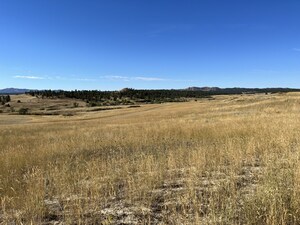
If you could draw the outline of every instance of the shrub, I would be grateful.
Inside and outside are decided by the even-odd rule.
[[[98,105],[94,102],[90,102],[89,105],[90,107],[94,107]]]
[[[19,110],[19,114],[22,115],[26,115],[28,113],[29,109],[27,108],[20,108]]]

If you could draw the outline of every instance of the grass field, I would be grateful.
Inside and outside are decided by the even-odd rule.
[[[300,224],[300,93],[290,93],[288,94],[215,96],[214,100],[204,99],[189,102],[146,105],[136,108],[124,108],[113,110],[88,112],[83,104],[72,117],[67,117],[62,114],[55,116],[11,115],[7,112],[0,113],[0,224]],[[42,103],[44,108],[49,107],[50,102]],[[65,110],[63,101],[58,110]]]

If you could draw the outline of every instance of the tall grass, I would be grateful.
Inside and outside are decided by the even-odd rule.
[[[46,118],[20,125],[2,125],[0,131],[0,224],[7,224],[14,222],[18,224],[43,224],[61,220],[66,224],[114,224],[118,223],[165,224],[300,224],[300,216],[300,157],[300,95],[296,94],[287,95],[266,95],[217,97],[214,101],[205,100],[196,102],[167,104],[129,109],[113,112],[100,112],[69,118],[62,118],[53,122]]]

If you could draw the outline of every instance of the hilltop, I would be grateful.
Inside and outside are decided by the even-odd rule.
[[[3,89],[0,89],[0,94],[23,94],[30,91],[30,89],[26,89],[12,88],[7,88]]]
[[[193,91],[217,91],[222,89],[218,87],[189,87],[187,88],[186,89],[186,90]]]

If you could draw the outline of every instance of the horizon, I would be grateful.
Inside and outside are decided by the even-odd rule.
[[[204,86],[226,88],[234,87],[249,88],[300,88],[300,70],[299,66],[300,52],[300,21],[299,16],[300,2],[295,0],[283,1],[244,1],[232,0],[224,2],[220,0],[186,1],[136,1],[86,1],[79,0],[71,1],[63,0],[46,1],[30,0],[25,2],[20,0],[0,1],[0,3],[0,58],[0,89],[11,87],[31,89],[94,90],[119,90],[126,87],[137,89],[181,89],[193,86],[200,87]]]
[[[120,89],[110,90],[90,89],[38,89],[18,88],[11,87],[5,88],[1,88],[0,91],[7,90],[12,90],[10,89],[16,90],[20,90],[39,91],[45,91],[49,90],[54,91],[101,91],[113,91],[111,92],[117,91],[115,92],[121,91],[124,89],[141,90],[148,90],[152,91],[161,90],[187,90],[190,88],[210,88],[229,89],[250,89],[248,90],[255,89],[262,89],[260,90],[269,89],[288,89],[295,90],[293,89],[300,90],[300,88],[280,87],[236,87],[218,87],[200,86],[202,87],[194,86],[189,86],[191,87],[181,88],[172,88],[168,89],[160,88],[162,89],[149,88],[141,89],[137,88],[125,87]]]

